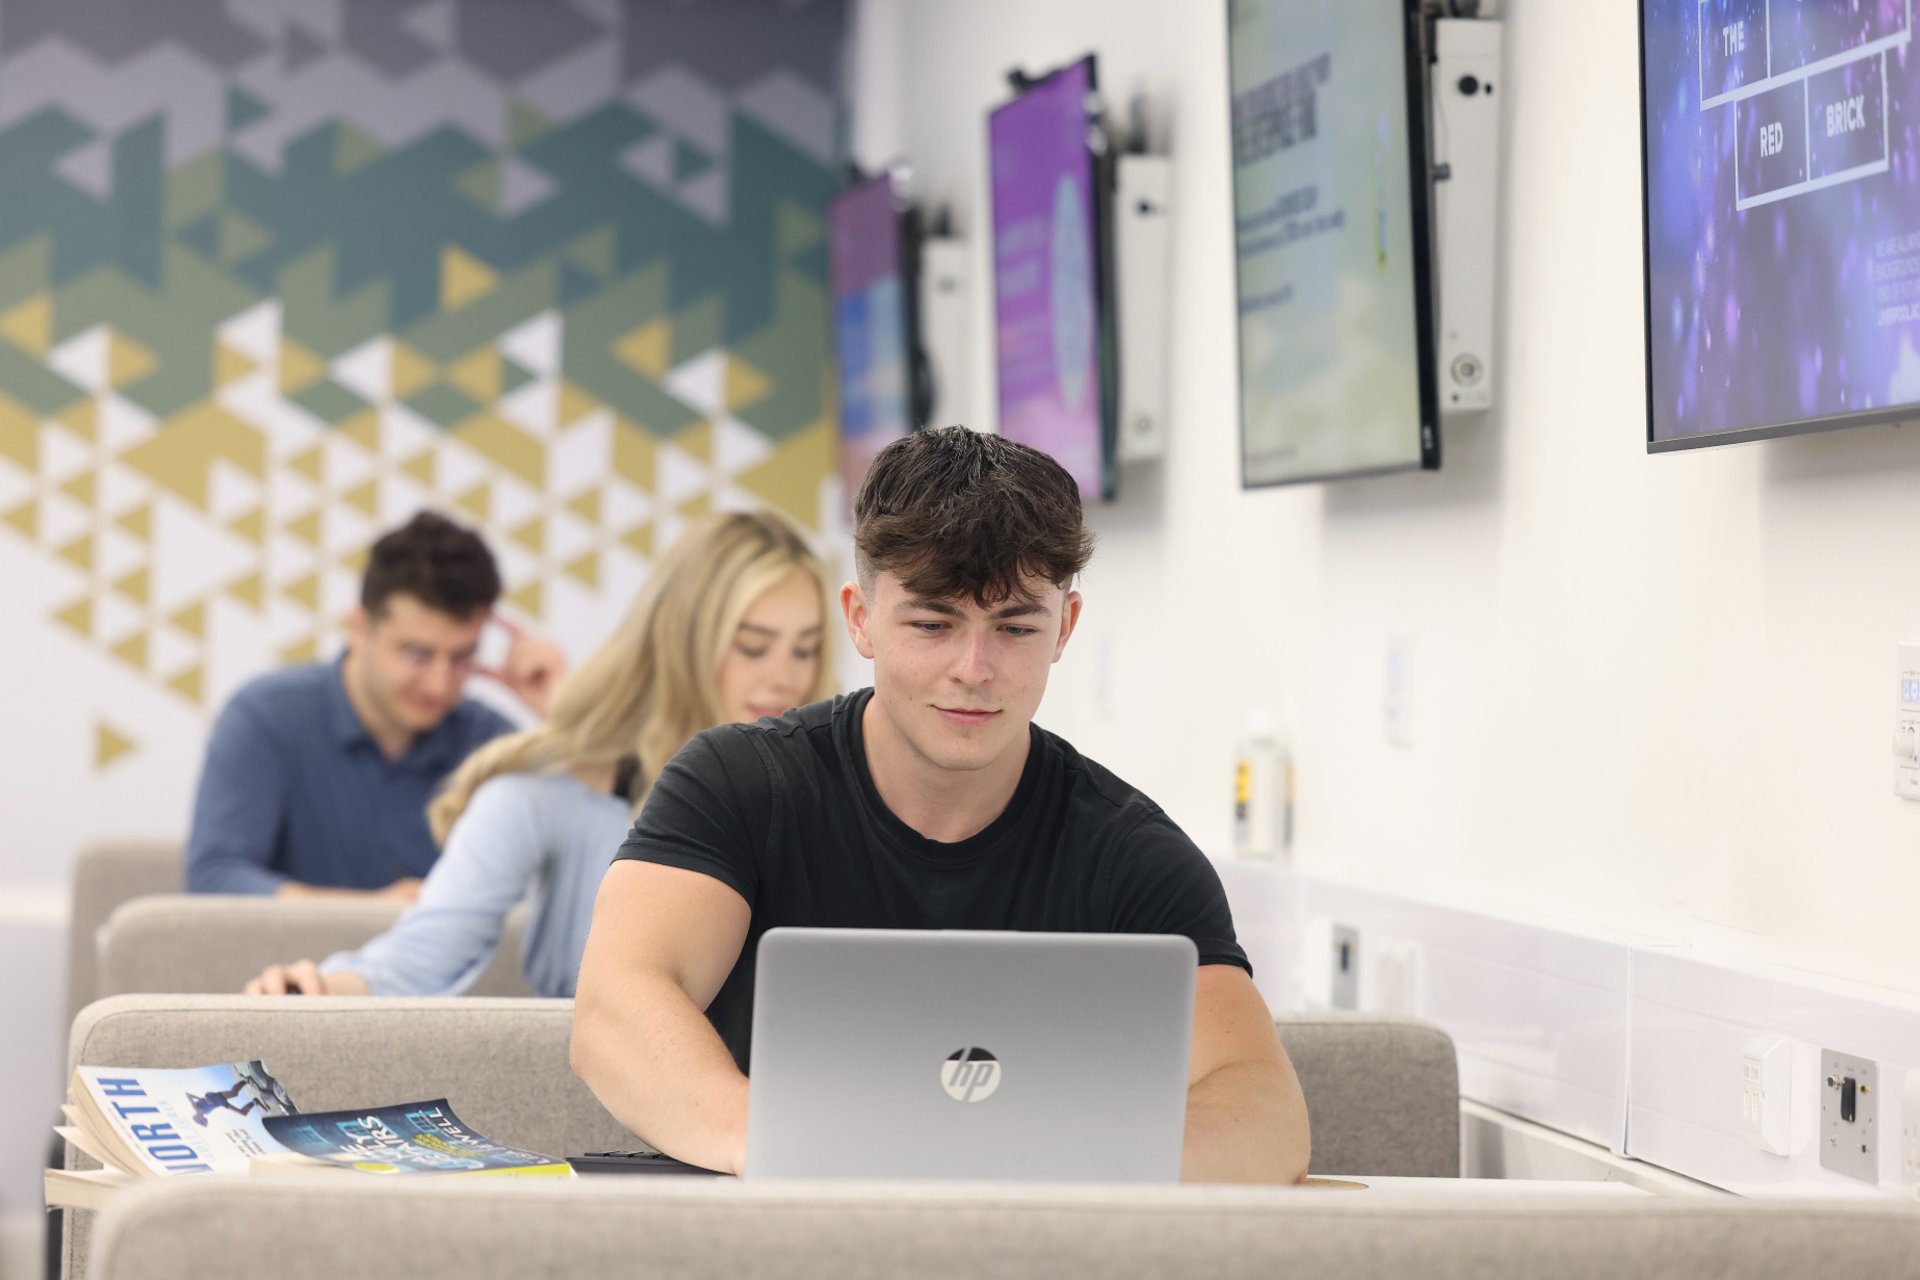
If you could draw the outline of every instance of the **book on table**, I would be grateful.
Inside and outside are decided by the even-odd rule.
[[[144,1178],[302,1171],[345,1171],[384,1175],[572,1176],[565,1161],[493,1141],[463,1123],[444,1099],[321,1113],[301,1113],[278,1081],[258,1060],[184,1069],[81,1067],[74,1072],[58,1135],[102,1167],[98,1169],[48,1169],[44,1180],[47,1205],[96,1208],[118,1188]]]

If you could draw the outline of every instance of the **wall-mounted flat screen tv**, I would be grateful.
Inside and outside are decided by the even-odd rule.
[[[1440,461],[1434,351],[1431,198],[1424,36],[1419,0],[1228,0],[1235,259],[1237,283],[1242,484],[1247,488],[1437,467]]]
[[[1642,0],[1641,49],[1648,448],[1657,452],[1912,417],[1920,403],[1920,67],[1910,0]]]
[[[1098,80],[1092,55],[1037,80],[990,114],[989,133],[996,331],[995,346],[1000,434],[1050,453],[1076,479],[1084,497],[1112,497],[1115,490],[1117,375],[1109,283],[1111,168],[1093,107]]]
[[[922,425],[917,324],[918,219],[889,174],[852,185],[832,201],[829,211],[829,245],[840,397],[840,467],[847,503],[851,503],[875,455],[886,445]]]

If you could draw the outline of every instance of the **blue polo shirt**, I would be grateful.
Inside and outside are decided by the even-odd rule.
[[[187,887],[190,892],[270,894],[286,879],[318,886],[375,890],[403,877],[425,876],[438,854],[425,811],[437,786],[472,750],[514,727],[503,715],[468,698],[396,760],[387,760],[361,722],[345,694],[340,661],[292,667],[257,678],[234,695],[215,722],[200,780],[186,855]]]

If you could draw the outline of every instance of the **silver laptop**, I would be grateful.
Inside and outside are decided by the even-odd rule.
[[[766,933],[758,946],[746,1163],[748,1178],[918,1178],[1173,1183],[1180,1173],[1197,951],[1187,937],[1148,935],[779,928]]]

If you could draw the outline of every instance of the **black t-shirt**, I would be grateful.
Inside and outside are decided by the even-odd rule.
[[[743,1071],[748,1069],[755,962],[760,935],[778,926],[981,929],[1179,934],[1195,942],[1201,964],[1251,965],[1237,942],[1225,893],[1209,861],[1157,805],[1058,737],[1033,725],[1027,762],[1008,808],[981,833],[947,844],[922,837],[883,805],[868,770],[861,721],[872,690],[863,690],[751,725],[726,725],[700,733],[662,771],[618,856],[701,872],[734,888],[751,906],[750,928],[741,957],[706,1012]]]

